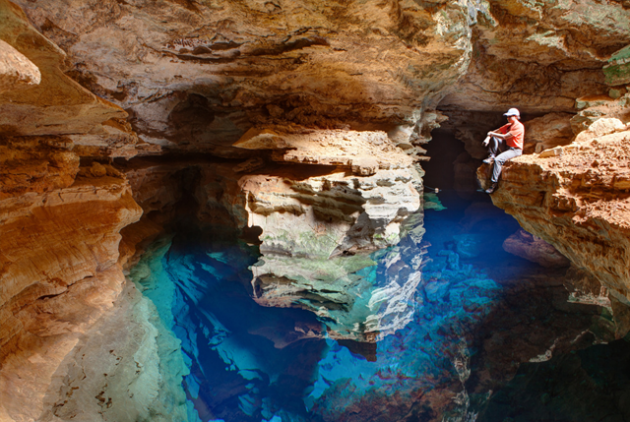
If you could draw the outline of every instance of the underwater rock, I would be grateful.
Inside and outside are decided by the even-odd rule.
[[[476,257],[483,253],[482,242],[483,244],[483,236],[478,234],[465,234],[461,235],[454,236],[454,240],[457,254],[464,259],[468,259]]]
[[[620,340],[607,345],[596,345],[587,349],[556,356],[547,362],[523,364],[514,379],[505,387],[493,393],[488,404],[478,415],[478,421],[501,421],[509,420],[517,422],[558,419],[588,421],[611,420],[625,420],[630,414],[628,399],[630,395],[630,380],[627,375],[629,346],[627,342]]]
[[[528,233],[523,230],[520,230],[507,238],[503,244],[503,249],[507,252],[536,263],[548,268],[555,267],[566,267],[570,265],[570,261],[562,255],[551,245],[539,238]]]

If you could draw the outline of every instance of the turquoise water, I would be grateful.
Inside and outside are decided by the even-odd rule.
[[[181,340],[181,352],[188,371],[182,386],[188,400],[189,420],[237,422],[402,421],[474,421],[491,403],[492,392],[509,383],[522,363],[544,355],[552,346],[567,353],[572,340],[593,325],[600,309],[566,304],[567,293],[562,285],[563,270],[547,270],[502,251],[502,242],[519,228],[515,220],[493,207],[486,196],[471,194],[463,199],[451,191],[439,195],[446,209],[425,211],[409,218],[400,244],[365,257],[350,256],[337,267],[348,271],[339,278],[345,296],[335,292],[335,279],[330,281],[332,287],[296,291],[288,289],[292,282],[276,277],[276,286],[254,274],[265,259],[256,247],[225,235],[194,231],[182,231],[156,242],[143,259],[152,269],[151,276],[134,277],[145,296],[154,301],[166,326]],[[270,291],[275,292],[274,301],[268,300]]]

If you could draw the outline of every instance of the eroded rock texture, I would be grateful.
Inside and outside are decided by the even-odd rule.
[[[292,2],[143,2],[73,2],[39,1],[35,4],[18,2],[43,33],[67,52],[75,66],[71,74],[91,90],[116,102],[132,114],[134,127],[144,141],[171,150],[195,152],[205,151],[224,156],[237,156],[243,153],[230,147],[254,122],[283,121],[327,127],[362,127],[376,125],[390,131],[402,126],[413,141],[425,140],[438,115],[421,111],[437,106],[443,87],[456,81],[467,70],[471,49],[471,16],[476,16],[476,10],[465,1],[432,3],[423,6],[411,1],[330,4],[310,1]]]
[[[609,288],[615,299],[627,303],[630,296],[630,280],[628,272],[628,248],[627,205],[629,184],[626,160],[630,133],[622,123],[615,119],[600,119],[579,135],[572,144],[545,151],[539,155],[525,155],[513,161],[504,171],[500,190],[493,197],[493,202],[517,218],[525,229],[553,245],[576,265],[587,270]]]
[[[139,259],[147,244],[177,215],[260,235],[263,258],[252,284],[261,305],[302,307],[332,319],[332,337],[368,340],[400,329],[410,317],[406,303],[418,281],[419,262],[401,250],[389,250],[386,283],[380,287],[357,285],[354,274],[371,265],[365,253],[394,245],[405,233],[404,219],[420,207],[421,172],[417,166],[432,131],[448,117],[473,159],[484,156],[475,142],[489,127],[491,114],[517,104],[533,118],[530,136],[552,158],[524,158],[505,172],[515,186],[500,193],[526,228],[553,244],[575,263],[603,274],[604,282],[624,297],[628,273],[618,265],[625,257],[623,204],[626,186],[616,157],[623,153],[623,132],[603,137],[610,130],[625,130],[627,50],[620,49],[630,42],[630,21],[623,2],[582,0],[547,3],[503,0],[322,2],[318,1],[154,1],[0,0],[0,310],[1,420],[88,419],[98,413],[100,419],[186,417],[181,391],[165,391],[156,379],[180,379],[186,370],[168,358],[179,346],[160,322],[166,318],[139,293],[152,278]],[[131,417],[118,414],[111,403],[128,403],[131,393],[138,397]],[[348,303],[343,290],[366,291],[365,303]],[[123,276],[135,265],[141,272],[135,289]],[[312,261],[322,264],[315,280],[304,277]],[[134,322],[118,334],[105,320]],[[569,129],[580,136],[580,147],[558,147],[570,141]],[[122,368],[138,368],[131,378],[115,362],[128,357]],[[139,156],[153,156],[123,164],[112,160]],[[385,299],[384,312],[364,311]],[[86,375],[85,389],[74,393],[81,374]],[[622,119],[619,124],[594,122],[601,117]],[[346,280],[335,289],[327,288],[328,279]],[[418,244],[423,230],[409,229]],[[462,167],[472,168],[469,157],[461,157]],[[283,257],[289,254],[295,259],[289,267]],[[100,378],[98,369],[114,378]],[[177,370],[164,369],[170,361]]]

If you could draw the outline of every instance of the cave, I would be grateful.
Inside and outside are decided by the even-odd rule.
[[[325,422],[630,421],[630,167],[630,2],[617,0],[570,0],[558,2],[490,0],[240,1],[218,0],[0,0],[0,421]],[[509,122],[512,126],[496,136],[523,154],[506,162],[495,187],[484,138]],[[515,120],[525,126],[522,149],[514,139]]]

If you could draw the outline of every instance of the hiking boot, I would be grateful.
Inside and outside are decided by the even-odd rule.
[[[483,160],[483,163],[488,164],[492,164],[494,162],[495,156],[492,155]]]
[[[493,182],[489,188],[485,190],[485,193],[490,194],[494,193],[494,192],[497,188],[499,183],[495,182],[494,183]]]

